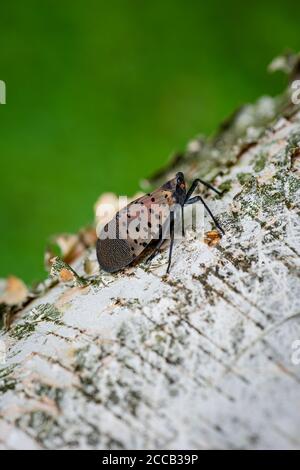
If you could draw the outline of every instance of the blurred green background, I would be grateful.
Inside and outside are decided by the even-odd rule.
[[[299,19],[300,15],[300,2],[291,1],[253,2],[229,1],[155,0],[144,2],[139,0],[83,1],[28,1],[0,2],[0,78],[7,84],[7,104],[0,106],[1,133],[0,144],[1,172],[0,198],[1,216],[0,251],[0,278],[12,273],[30,282],[44,277],[43,256],[46,239],[52,233],[75,231],[93,219],[92,206],[101,192],[112,191],[122,194],[131,194],[138,190],[138,181],[165,163],[172,152],[184,148],[188,139],[201,132],[212,133],[220,122],[239,105],[266,93],[275,94],[282,90],[284,79],[281,75],[269,76],[265,69],[272,58],[286,48],[300,49]]]

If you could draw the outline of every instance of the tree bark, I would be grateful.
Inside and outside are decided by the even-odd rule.
[[[189,227],[185,239],[176,241],[170,275],[166,276],[167,250],[163,250],[150,266],[143,263],[112,275],[101,272],[78,283],[47,282],[41,286],[38,294],[18,312],[10,330],[1,332],[0,341],[7,352],[0,370],[0,445],[4,448],[183,449],[248,448],[300,448],[300,442],[300,364],[296,341],[300,340],[299,219],[300,180],[300,108],[291,102],[289,91],[278,98],[262,97],[256,104],[244,106],[210,139],[196,139],[163,170],[151,179],[156,186],[181,169],[189,181],[199,176],[224,189],[224,196],[216,199],[207,192],[206,198],[226,232],[220,241],[210,234],[201,237]],[[94,250],[88,250],[71,266],[84,278],[83,262],[87,256],[95,259]],[[207,232],[213,229],[207,219]]]

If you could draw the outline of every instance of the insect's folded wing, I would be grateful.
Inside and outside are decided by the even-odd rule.
[[[152,193],[141,197],[127,206],[117,213],[115,217],[104,227],[100,234],[97,244],[97,254],[99,263],[102,268],[109,272],[117,271],[132,263],[135,259],[139,257],[152,240],[157,240],[162,236],[168,239],[167,232],[170,209],[173,201],[171,192],[158,189]]]

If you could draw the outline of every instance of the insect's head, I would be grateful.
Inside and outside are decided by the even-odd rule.
[[[175,193],[176,199],[179,204],[183,204],[185,199],[186,193],[186,187],[185,182],[184,175],[182,172],[178,172],[176,175],[176,188]]]
[[[185,184],[184,175],[182,172],[178,172],[176,175],[176,179],[177,185],[184,184]]]

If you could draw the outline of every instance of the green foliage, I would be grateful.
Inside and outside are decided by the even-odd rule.
[[[234,108],[263,94],[280,92],[284,79],[279,75],[270,78],[265,71],[270,60],[287,46],[298,50],[300,45],[299,26],[300,4],[293,1],[261,1],[255,5],[231,0],[224,7],[215,0],[205,2],[170,0],[140,3],[133,0],[61,2],[58,7],[49,1],[29,0],[25,2],[2,2],[0,41],[1,68],[0,77],[7,84],[7,104],[0,106],[1,132],[0,146],[1,172],[0,202],[1,206],[1,277],[13,273],[30,281],[43,276],[43,252],[47,237],[52,233],[74,231],[91,220],[93,203],[101,192],[112,191],[122,194],[132,194],[138,189],[137,182],[166,162],[167,157],[175,150],[182,149],[189,138],[201,132],[211,133]]]

